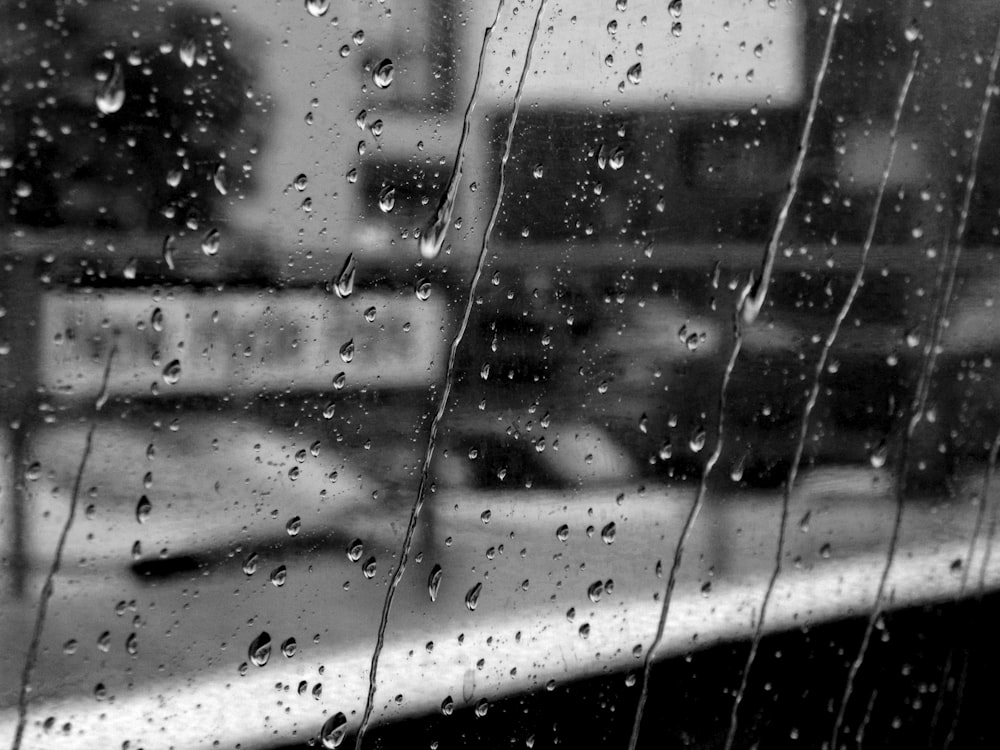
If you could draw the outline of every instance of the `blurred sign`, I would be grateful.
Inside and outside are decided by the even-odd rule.
[[[39,381],[50,391],[83,399],[99,396],[111,352],[116,350],[108,372],[106,395],[182,394],[191,395],[253,394],[258,392],[333,391],[341,373],[343,386],[380,388],[420,385],[438,376],[445,360],[444,307],[440,299],[419,300],[410,292],[357,292],[352,299],[339,299],[317,290],[161,291],[123,289],[90,294],[66,292],[45,295],[41,305]]]
[[[805,45],[804,3],[720,0],[685,3],[671,3],[647,0],[629,4],[627,13],[616,12],[613,2],[573,2],[559,4],[544,17],[524,94],[526,102],[574,106],[607,104],[612,107],[672,103],[682,108],[795,105],[802,99],[805,75],[804,51]],[[472,26],[467,33],[481,35],[479,26]]]

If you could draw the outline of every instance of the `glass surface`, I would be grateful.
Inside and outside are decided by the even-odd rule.
[[[361,4],[320,0],[0,0],[0,501],[1,631],[0,742],[15,748],[551,747],[995,747],[1000,741],[990,705],[1000,664],[993,625],[1000,610],[996,465],[1000,442],[1000,324],[994,303],[1000,284],[1000,5],[992,0],[377,0]]]

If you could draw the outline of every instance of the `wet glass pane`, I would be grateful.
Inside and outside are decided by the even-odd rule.
[[[0,0],[0,498],[1,634],[0,739],[13,748],[606,747],[993,747],[1000,739],[989,705],[999,661],[991,626],[1000,607],[995,468],[1000,440],[997,295],[1000,234],[1000,6],[988,0],[494,0],[376,0],[363,4],[310,0]]]

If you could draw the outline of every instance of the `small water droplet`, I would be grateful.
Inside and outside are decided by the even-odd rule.
[[[364,312],[364,316],[367,322],[374,322],[376,315],[376,308],[373,306],[368,308]]]
[[[384,213],[388,213],[393,210],[395,203],[395,186],[389,185],[382,188],[379,195],[378,202],[380,210]]]
[[[569,534],[569,528],[567,524],[562,524],[556,531],[556,536],[559,540],[564,542],[568,540]]]
[[[824,543],[820,548],[820,554],[822,558],[827,559],[831,557],[832,552],[832,548],[830,543]]]
[[[212,227],[204,236],[201,243],[201,249],[206,256],[214,256],[218,251],[220,244],[220,234],[218,230]]]
[[[418,281],[418,282],[415,288],[415,293],[418,299],[425,302],[431,296],[431,285],[429,281],[425,279]]]
[[[442,702],[441,707],[441,711],[443,715],[448,716],[452,715],[454,711],[454,702],[451,696],[449,694]]]
[[[289,536],[295,536],[301,531],[301,520],[299,516],[295,516],[286,523],[286,531]]]
[[[123,277],[128,280],[134,280],[137,275],[138,258],[132,257],[127,262],[123,269]]]
[[[393,81],[394,66],[390,59],[384,59],[373,68],[372,77],[373,81],[378,88],[385,89],[389,87]]]
[[[104,114],[114,114],[122,108],[125,100],[124,73],[120,64],[115,62],[111,73],[99,88],[95,101],[99,111]]]
[[[174,259],[174,253],[176,249],[176,242],[174,236],[169,234],[164,237],[162,248],[162,257],[167,266],[170,270],[174,270],[175,266]]]
[[[428,578],[428,591],[429,597],[432,602],[436,602],[443,576],[443,570],[440,565],[435,564]]]
[[[276,587],[282,587],[285,583],[287,579],[287,569],[285,565],[280,565],[273,570],[270,575],[270,582]]]
[[[343,371],[335,375],[332,382],[336,390],[340,390],[344,388],[346,383],[346,375]]]
[[[363,574],[367,579],[371,579],[376,575],[377,563],[376,558],[373,556],[367,559],[363,565]]]
[[[668,13],[675,18],[680,18],[682,12],[683,4],[682,0],[671,0],[668,6]]]
[[[627,72],[627,77],[630,83],[637,85],[641,82],[642,68],[641,63],[636,63],[630,67]]]
[[[616,526],[615,522],[610,522],[604,526],[601,531],[601,536],[604,543],[609,545],[613,543],[616,535]]]
[[[350,296],[353,292],[357,265],[353,253],[349,253],[336,279],[328,285],[328,290],[332,289],[340,299],[344,299]]]
[[[265,631],[253,639],[248,648],[248,658],[255,666],[262,667],[268,662],[271,652],[271,639],[268,633]]]
[[[297,191],[301,192],[305,190],[308,184],[308,177],[304,174],[299,174],[293,182],[293,186]]]
[[[706,432],[704,427],[699,426],[693,432],[689,441],[689,446],[692,452],[698,453],[704,448],[706,440]]]
[[[885,441],[883,440],[871,451],[869,458],[871,466],[876,469],[881,468],[885,465],[888,457],[888,447]]]
[[[130,655],[135,656],[138,651],[138,645],[137,636],[134,632],[127,637],[125,645],[126,647],[126,652]]]
[[[195,41],[192,39],[187,39],[179,46],[178,53],[181,60],[184,65],[189,68],[194,66],[197,50]]]
[[[141,524],[146,522],[152,510],[152,505],[147,496],[143,494],[138,501],[135,512],[137,521]]]
[[[338,712],[323,723],[320,735],[321,745],[328,750],[331,750],[340,746],[346,735],[347,718],[342,712]]]
[[[169,385],[175,385],[179,381],[181,374],[181,366],[179,360],[175,359],[168,363],[164,368],[162,372],[162,379]]]
[[[213,182],[216,189],[221,195],[226,195],[228,191],[226,179],[226,169],[224,164],[219,163],[213,173]]]
[[[358,562],[363,554],[363,544],[362,540],[356,538],[351,542],[347,548],[347,553],[348,559],[352,562]]]
[[[97,640],[97,646],[99,650],[106,653],[110,650],[111,636],[110,631],[104,631],[99,636]]]
[[[344,363],[349,363],[354,359],[355,349],[354,340],[352,339],[341,346],[339,352],[339,356]]]
[[[602,581],[595,581],[588,588],[588,598],[594,603],[599,602],[604,591],[604,585]]]
[[[242,567],[243,571],[248,577],[253,575],[257,571],[259,558],[258,553],[252,553],[245,558]]]
[[[294,637],[290,637],[281,643],[281,653],[287,658],[292,658],[295,654],[297,650],[297,642]]]
[[[912,19],[904,31],[906,40],[911,43],[916,42],[920,36],[920,30],[916,19]]]

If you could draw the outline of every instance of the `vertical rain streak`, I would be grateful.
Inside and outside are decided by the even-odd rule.
[[[459,327],[451,343],[444,384],[438,408],[431,423],[417,491],[401,547],[399,560],[390,582],[383,605],[369,672],[369,686],[364,710],[355,743],[355,750],[361,750],[373,709],[377,683],[377,670],[385,639],[385,633],[395,593],[404,573],[419,515],[422,508],[429,479],[429,468],[434,454],[439,426],[446,412],[454,382],[458,349],[465,335],[475,303],[476,293],[488,255],[488,243],[498,219],[505,188],[505,174],[511,151],[523,91],[543,13],[547,0],[540,0],[536,13],[512,107],[512,112],[500,165],[497,194],[493,204],[489,221],[485,229],[476,267],[469,285],[467,301]]]
[[[815,367],[807,401],[802,414],[796,446],[783,491],[781,512],[774,564],[762,602],[749,652],[742,672],[741,681],[732,705],[729,728],[724,746],[725,750],[731,750],[738,726],[738,710],[743,699],[762,636],[768,607],[780,572],[785,543],[792,491],[796,481],[810,424],[812,413],[819,396],[822,375],[832,348],[862,286],[886,190],[897,150],[899,125],[912,82],[915,76],[920,54],[920,50],[915,48],[897,100],[889,135],[888,153],[875,198],[858,265],[852,284],[825,340]]]
[[[774,230],[766,247],[760,273],[746,301],[742,313],[745,322],[752,323],[758,315],[766,299],[781,237],[785,227],[791,207],[797,195],[806,156],[808,151],[822,87],[830,62],[834,42],[843,7],[843,0],[837,0],[833,10],[820,63],[814,83],[805,121],[800,136],[797,153],[786,193],[780,209]]]
[[[904,506],[905,482],[913,434],[922,419],[936,358],[949,308],[967,226],[972,197],[975,186],[981,148],[992,99],[995,94],[996,73],[1000,65],[1000,26],[998,28],[992,52],[986,84],[974,137],[969,170],[955,234],[955,248],[951,257],[947,281],[939,299],[929,346],[925,350],[925,361],[902,443],[896,485],[896,507],[886,560],[881,574],[872,608],[860,646],[850,668],[831,735],[830,749],[835,750],[854,682],[864,660],[880,610],[881,603],[897,550]]]
[[[477,101],[480,83],[485,64],[486,55],[493,32],[504,6],[504,0],[499,0],[493,21],[485,30],[472,92],[464,114],[462,129],[452,172],[445,190],[434,215],[422,231],[419,242],[421,255],[428,260],[438,256],[443,246],[451,220],[461,180],[467,140],[471,129],[471,118]]]

